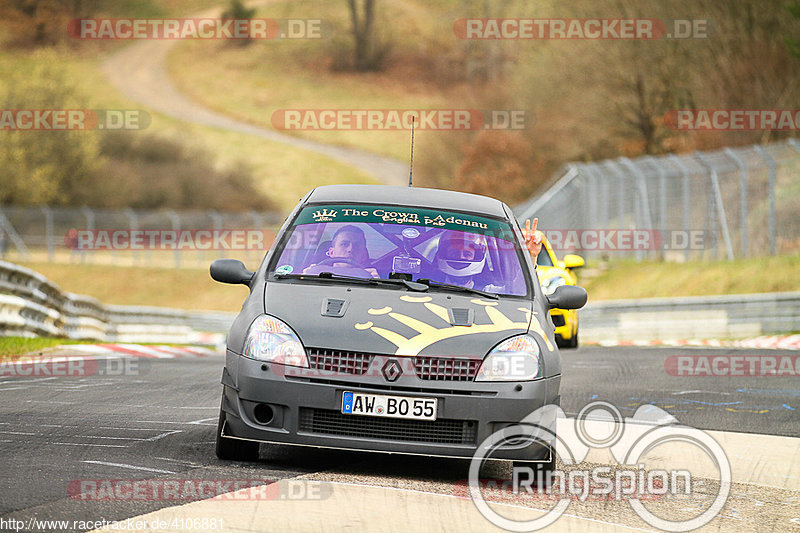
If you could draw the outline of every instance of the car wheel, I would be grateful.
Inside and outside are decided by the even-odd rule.
[[[226,413],[220,407],[220,414],[217,428],[215,452],[217,457],[223,460],[246,461],[254,461],[258,459],[259,449],[259,443],[250,441],[228,438],[221,435],[225,420]]]
[[[555,339],[557,347],[562,348],[566,348],[568,344],[562,337],[561,335],[557,334],[555,334]]]
[[[573,335],[570,339],[568,343],[568,347],[571,348],[577,348],[579,344],[579,342],[578,333],[577,328]]]

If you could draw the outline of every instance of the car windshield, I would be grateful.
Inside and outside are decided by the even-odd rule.
[[[529,292],[529,283],[520,263],[521,249],[510,225],[505,221],[476,215],[400,206],[350,205],[315,205],[304,208],[278,244],[276,259],[271,263],[269,273],[277,275],[318,275],[326,271],[339,276],[366,278],[402,278],[410,280],[429,280],[503,295],[526,296]]]

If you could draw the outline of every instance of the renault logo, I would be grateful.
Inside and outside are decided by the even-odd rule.
[[[390,359],[383,367],[382,372],[384,376],[387,381],[392,382],[396,381],[402,374],[402,370],[399,364],[395,359]]]

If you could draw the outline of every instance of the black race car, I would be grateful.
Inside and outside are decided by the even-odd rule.
[[[519,226],[508,206],[492,198],[450,191],[400,187],[340,185],[316,188],[306,195],[290,215],[256,273],[247,270],[239,260],[215,260],[210,269],[215,281],[249,285],[250,293],[228,335],[216,453],[220,459],[253,460],[258,458],[259,442],[368,451],[469,458],[484,439],[497,430],[514,425],[542,405],[559,404],[561,364],[549,310],[580,308],[586,301],[585,289],[564,285],[545,298]],[[492,458],[552,464],[551,440],[510,444],[494,453]]]

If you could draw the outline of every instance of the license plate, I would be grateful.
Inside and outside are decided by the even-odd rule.
[[[347,414],[422,420],[436,420],[437,408],[437,398],[431,398],[379,395],[345,391],[342,398],[342,413]]]

